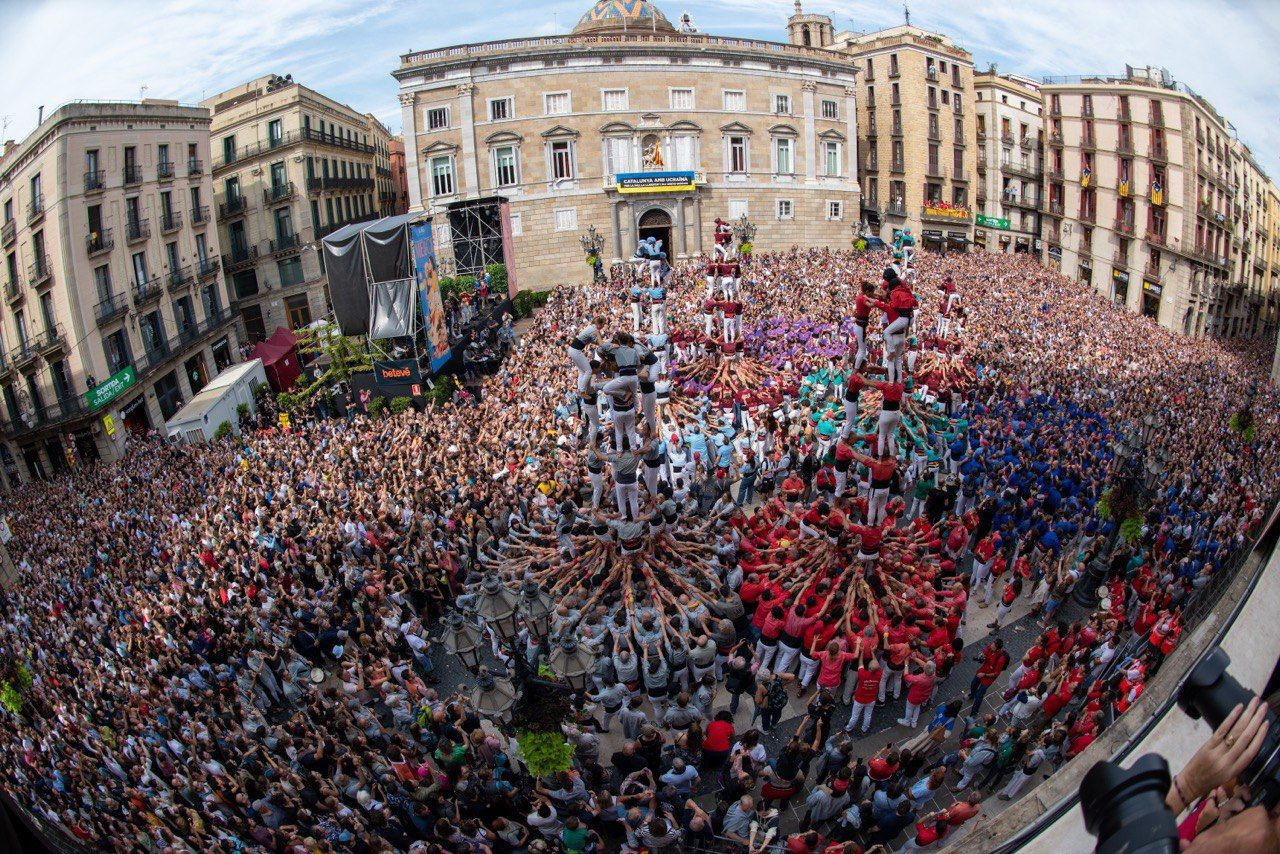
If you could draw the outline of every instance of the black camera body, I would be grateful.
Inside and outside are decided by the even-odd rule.
[[[1087,831],[1098,839],[1095,850],[1101,854],[1177,854],[1180,848],[1176,818],[1164,803],[1171,781],[1167,762],[1157,754],[1146,754],[1126,769],[1106,760],[1095,764],[1082,780],[1079,793]],[[1226,672],[1231,660],[1224,651],[1217,647],[1191,670],[1178,693],[1177,704],[1191,719],[1204,720],[1215,731],[1238,704],[1247,707],[1255,695]],[[1264,746],[1238,779],[1249,788],[1253,804],[1272,809],[1280,802],[1280,729],[1274,715],[1268,714],[1270,724]]]

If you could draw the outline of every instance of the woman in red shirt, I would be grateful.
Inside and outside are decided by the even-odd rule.
[[[721,710],[707,727],[702,746],[702,763],[705,768],[719,768],[729,756],[734,739],[735,733],[732,714],[727,710]]]

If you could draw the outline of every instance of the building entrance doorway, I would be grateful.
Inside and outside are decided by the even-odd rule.
[[[647,211],[641,215],[638,224],[638,230],[639,240],[643,241],[650,237],[654,237],[661,242],[661,249],[672,261],[675,257],[675,251],[672,241],[672,224],[670,216],[665,210],[655,208]]]

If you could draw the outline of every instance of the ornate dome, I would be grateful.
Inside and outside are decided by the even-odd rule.
[[[655,5],[647,0],[597,0],[593,6],[585,13],[574,28],[573,33],[593,33],[630,30],[655,30],[665,32],[675,32],[675,28]]]

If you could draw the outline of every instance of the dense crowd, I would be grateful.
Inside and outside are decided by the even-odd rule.
[[[702,342],[657,362],[646,357],[670,339],[643,315],[632,325],[633,276],[558,290],[476,394],[420,412],[369,419],[355,402],[346,411],[195,448],[134,440],[124,461],[22,489],[6,499],[23,584],[3,594],[0,653],[34,675],[21,714],[0,716],[3,772],[20,804],[101,850],[454,851],[732,850],[801,852],[940,845],[968,831],[990,798],[1013,799],[1034,779],[1080,752],[1140,695],[1145,679],[1177,642],[1183,605],[1249,538],[1270,499],[1278,462],[1275,397],[1257,388],[1254,436],[1247,442],[1228,422],[1252,397],[1263,354],[1171,335],[1022,256],[922,254],[886,277],[886,256],[814,250],[756,256],[741,272],[745,351],[778,380],[768,401],[716,398],[708,386],[678,406],[681,364],[738,355]],[[595,657],[590,689],[563,730],[576,755],[572,769],[542,780],[525,773],[515,732],[475,711],[468,694],[437,691],[440,653],[428,634],[451,607],[487,628],[472,606],[486,576],[514,587],[532,579],[556,594],[550,639],[572,636]],[[1130,537],[1105,510],[1115,464],[1111,442],[1157,411],[1164,427],[1150,441],[1167,466]],[[704,265],[678,265],[661,290],[664,324],[716,342],[721,310],[706,333]],[[881,365],[895,278],[920,302],[897,367]],[[1095,612],[1067,621],[1060,610],[1088,564],[1106,559],[1108,594]],[[1022,596],[1032,599],[1043,632],[1025,653],[1011,657],[1000,629]],[[877,706],[900,708],[903,739],[864,738]],[[939,703],[937,694],[967,655],[979,664],[963,697]],[[516,644],[490,653],[538,658],[546,640],[524,626]],[[873,293],[863,358],[854,322],[864,293]],[[895,395],[921,417],[882,427]],[[566,345],[589,327],[582,363],[566,359]],[[1134,635],[1148,641],[1124,661],[1116,653]],[[947,379],[914,384],[924,367]]]

